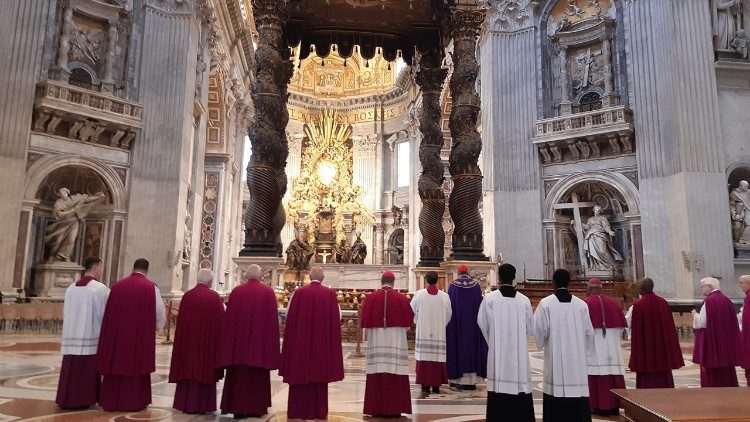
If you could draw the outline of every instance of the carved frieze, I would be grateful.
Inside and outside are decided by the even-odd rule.
[[[539,1],[533,0],[500,0],[492,5],[487,17],[488,29],[493,32],[513,32],[528,28],[533,27],[534,23],[534,15],[536,8],[539,4]]]

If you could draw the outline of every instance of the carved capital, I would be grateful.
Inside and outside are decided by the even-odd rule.
[[[451,8],[450,15],[451,16],[450,23],[451,34],[455,41],[470,39],[475,40],[478,36],[481,29],[481,26],[486,14],[485,9],[471,8],[456,6]]]

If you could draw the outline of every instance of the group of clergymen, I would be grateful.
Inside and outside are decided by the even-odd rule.
[[[478,380],[485,377],[488,392],[487,421],[535,421],[527,337],[534,336],[538,349],[544,351],[543,412],[545,421],[591,421],[591,413],[618,413],[618,403],[610,389],[625,388],[621,338],[628,326],[632,347],[629,368],[636,373],[636,388],[674,388],[672,371],[684,365],[672,314],[666,301],[653,293],[654,282],[647,278],[639,281],[640,297],[625,315],[617,301],[603,294],[601,280],[589,280],[589,296],[582,301],[567,290],[571,277],[565,269],[553,272],[554,293],[541,301],[533,313],[529,299],[513,287],[516,269],[508,263],[498,267],[499,287],[486,295],[464,264],[457,268],[459,275],[444,293],[437,288],[438,274],[426,274],[427,288],[416,292],[412,300],[394,289],[394,273],[382,273],[382,288],[368,295],[361,308],[360,322],[367,335],[366,385],[363,414],[374,416],[395,416],[411,413],[407,332],[416,322],[416,383],[422,387],[422,396],[438,393],[444,383],[454,390],[475,390]],[[288,307],[281,349],[277,301],[273,289],[261,281],[261,266],[249,265],[244,283],[233,289],[226,304],[212,288],[213,272],[200,269],[196,286],[184,295],[179,307],[169,378],[176,386],[173,408],[191,414],[216,412],[216,382],[225,377],[220,412],[239,418],[264,416],[271,405],[270,371],[275,369],[289,386],[288,419],[327,419],[329,383],[344,379],[339,306],[335,291],[322,285],[324,274],[320,266],[310,269],[311,282],[295,291]],[[56,402],[63,409],[83,409],[98,403],[104,411],[139,411],[151,404],[151,373],[155,371],[155,332],[166,324],[165,309],[156,286],[148,277],[148,260],[136,259],[132,274],[114,284],[111,290],[96,280],[101,275],[101,260],[86,259],[84,276],[68,288],[65,298],[62,343],[63,359]],[[737,317],[731,300],[720,292],[718,280],[709,277],[700,282],[706,301],[694,319],[696,339],[693,361],[701,365],[701,386],[738,386],[735,365],[750,370],[750,311]],[[750,292],[750,275],[739,279],[744,293]]]

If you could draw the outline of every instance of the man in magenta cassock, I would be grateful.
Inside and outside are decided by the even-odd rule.
[[[636,373],[636,388],[674,388],[674,383],[672,370],[684,367],[684,361],[675,326],[673,316],[667,301],[654,293],[654,281],[650,278],[645,278],[639,281],[640,297],[632,306],[630,313],[631,339],[631,353],[629,363],[630,370]]]
[[[367,356],[366,381],[364,404],[364,414],[373,416],[394,417],[412,413],[410,392],[407,331],[413,325],[414,315],[408,298],[394,288],[395,275],[387,270],[381,276],[382,288],[369,294],[363,304],[361,314],[361,327],[367,334]]]
[[[260,280],[262,272],[261,266],[251,264],[246,271],[246,282],[234,288],[229,298],[220,336],[219,366],[226,369],[226,376],[221,404],[222,414],[233,414],[235,418],[259,417],[268,413],[268,409],[271,405],[271,392],[270,371],[278,368],[280,363],[278,307],[274,290]]]
[[[321,267],[313,267],[310,272],[311,283],[297,289],[291,298],[287,314],[279,373],[285,383],[289,384],[288,419],[327,419],[328,409],[328,383],[343,380],[344,375],[340,320],[341,315],[335,291],[322,285],[324,274]]]
[[[699,313],[693,310],[695,339],[693,362],[700,365],[701,369],[700,375],[702,387],[738,387],[738,381],[735,366],[740,365],[739,334],[739,327],[734,305],[729,298],[721,292],[718,279],[710,277],[700,280],[700,287],[703,294],[706,298]]]
[[[477,378],[486,378],[488,348],[485,339],[477,322],[479,310],[483,297],[481,286],[468,274],[469,268],[462,264],[457,267],[459,277],[452,282],[448,290],[448,294],[451,300],[452,312],[451,319],[447,327],[447,357],[448,377],[452,390],[475,390]]]
[[[164,327],[166,320],[165,308],[156,284],[147,278],[149,263],[146,259],[140,258],[135,261],[132,274],[114,284],[111,290],[104,313],[96,358],[97,370],[103,376],[99,402],[104,411],[139,411],[147,407],[151,402],[151,389],[150,374],[155,371],[155,333]]]
[[[750,275],[744,275],[740,277],[739,282],[741,289],[745,295],[742,310],[739,316],[739,320],[741,331],[741,366],[744,370],[746,379],[746,385],[750,388]]]
[[[597,278],[591,278],[588,283],[588,294],[585,300],[594,331],[593,353],[587,358],[587,366],[589,389],[589,401],[593,413],[603,415],[614,415],[619,414],[619,402],[617,398],[610,390],[615,389],[625,389],[625,381],[624,377],[625,369],[621,345],[622,333],[627,327],[627,323],[619,302],[603,293],[603,282]]]
[[[201,269],[198,273],[196,286],[187,292],[180,301],[168,382],[177,383],[173,405],[175,409],[190,414],[212,413],[216,411],[216,383],[222,376],[222,371],[216,368],[221,320],[224,313],[224,304],[218,293],[211,289],[214,275],[210,269]]]

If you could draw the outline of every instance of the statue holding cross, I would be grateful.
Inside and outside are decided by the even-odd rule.
[[[556,204],[554,209],[573,209],[573,220],[569,223],[573,226],[578,242],[579,256],[581,264],[587,273],[592,272],[611,271],[617,263],[623,261],[621,254],[615,249],[612,239],[615,233],[611,228],[606,217],[601,214],[601,206],[593,202],[581,202],[578,194],[574,192],[571,196],[571,203]],[[593,208],[593,215],[583,222],[580,210],[585,208]]]

